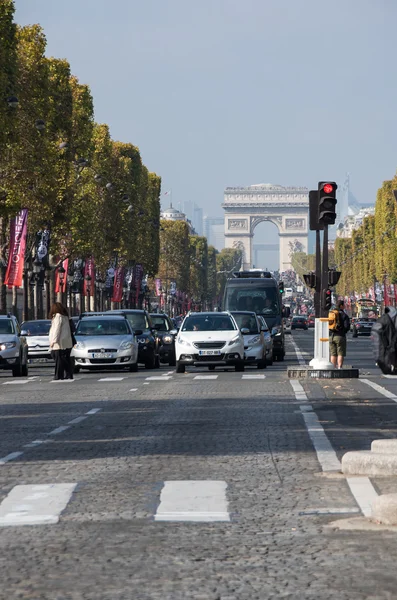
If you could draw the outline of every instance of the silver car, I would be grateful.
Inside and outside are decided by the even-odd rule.
[[[11,315],[0,315],[0,369],[11,370],[14,377],[24,376],[28,376],[28,348],[25,336],[21,335],[21,329],[15,316]]]
[[[264,317],[258,314],[258,320],[259,320],[264,337],[266,352],[266,357],[267,365],[272,365],[274,360],[273,351],[273,338],[270,330]]]
[[[112,316],[84,316],[78,321],[75,334],[76,343],[72,351],[72,356],[75,362],[75,372],[79,372],[81,368],[86,369],[99,369],[126,368],[135,373],[138,369],[138,345],[133,331],[127,319],[123,316]]]
[[[264,369],[267,365],[266,354],[266,348],[264,335],[261,329],[261,325],[256,314],[256,313],[248,311],[232,311],[232,314],[236,321],[238,326],[242,333],[244,338],[244,343],[245,363],[255,365],[260,369]]]
[[[33,320],[23,322],[21,326],[22,334],[26,337],[28,348],[28,352],[29,362],[46,362],[52,360],[49,344],[49,333],[51,325],[51,320]]]

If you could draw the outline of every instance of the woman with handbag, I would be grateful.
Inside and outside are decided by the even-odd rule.
[[[72,337],[67,309],[59,302],[55,302],[51,308],[49,316],[51,320],[51,326],[49,334],[50,350],[55,362],[55,368],[54,381],[74,378],[71,372],[70,359],[70,353],[73,346]]]

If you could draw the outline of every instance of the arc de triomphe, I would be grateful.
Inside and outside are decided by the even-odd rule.
[[[225,212],[225,248],[241,247],[244,253],[243,262],[244,270],[252,267],[253,250],[252,245],[255,227],[262,221],[270,221],[278,227],[280,244],[280,263],[279,270],[284,271],[291,268],[291,257],[292,249],[298,249],[304,252],[308,251],[308,229],[309,189],[301,187],[286,187],[269,184],[260,184],[247,187],[226,188],[222,206]]]

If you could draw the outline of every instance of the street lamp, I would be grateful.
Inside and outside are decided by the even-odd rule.
[[[13,95],[7,98],[7,103],[9,107],[14,109],[18,107],[19,103],[19,101],[17,97]]]
[[[37,257],[33,263],[34,290],[34,317],[37,321],[38,317],[38,307],[39,309],[38,303],[39,305],[38,298],[38,288],[39,276],[42,269],[42,263]]]
[[[90,304],[91,286],[91,281],[92,279],[90,275],[88,273],[85,277],[86,284],[87,300],[87,312],[90,312]]]
[[[65,274],[66,272],[65,268],[61,265],[58,269],[59,280],[59,284],[61,292],[61,294],[63,294],[65,290],[64,287],[66,282],[65,278]]]

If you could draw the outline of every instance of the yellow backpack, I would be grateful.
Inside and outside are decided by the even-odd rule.
[[[339,310],[335,309],[331,309],[333,310],[330,310],[328,315],[329,323],[329,330],[336,332],[336,331],[341,330],[341,322]]]

